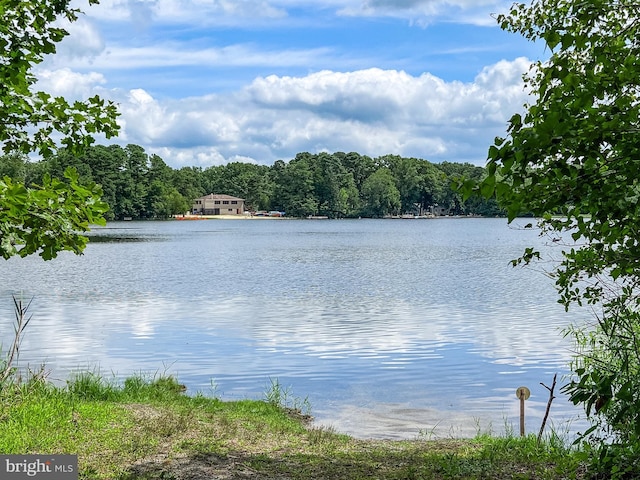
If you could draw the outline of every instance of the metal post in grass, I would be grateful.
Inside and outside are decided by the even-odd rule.
[[[520,434],[523,438],[525,434],[525,402],[530,396],[530,390],[526,387],[523,386],[518,388],[516,391],[516,396],[520,401]]]

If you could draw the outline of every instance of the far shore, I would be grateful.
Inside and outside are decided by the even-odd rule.
[[[186,215],[174,215],[172,218],[176,220],[187,220],[191,221],[200,220],[295,220],[306,219],[317,220],[330,219],[326,216],[291,217],[289,217],[282,215],[278,216],[242,214],[244,215],[225,215],[223,214],[217,215],[184,214]],[[401,219],[433,219],[468,218],[485,218],[477,215],[466,215],[436,216],[432,215],[416,216],[409,216],[405,215],[403,216],[384,217],[384,219],[390,219],[394,220]],[[490,218],[494,217],[486,217]]]
[[[188,214],[184,215],[175,215],[173,218],[177,220],[280,220],[287,219],[287,217],[281,216],[260,216],[247,214],[241,215],[195,215]]]

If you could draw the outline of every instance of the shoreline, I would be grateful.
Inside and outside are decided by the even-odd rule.
[[[243,215],[196,215],[189,214],[185,215],[174,215],[172,219],[180,221],[214,220],[279,220],[292,219],[292,217],[274,216],[265,216]]]
[[[10,382],[0,390],[0,405],[6,413],[5,427],[0,433],[0,449],[6,454],[77,455],[79,478],[98,480],[156,480],[160,478],[192,480],[226,479],[357,480],[368,478],[395,480],[402,478],[428,478],[434,480],[504,480],[517,471],[519,478],[570,478],[580,480],[588,478],[577,451],[550,434],[541,442],[533,435],[522,437],[481,434],[472,439],[434,439],[426,432],[413,440],[394,440],[356,439],[327,427],[318,427],[309,423],[310,415],[282,402],[282,395],[271,400],[248,400],[228,401],[185,393],[185,389],[173,376],[130,377],[121,384],[114,384],[92,373],[84,373],[69,381],[66,387],[52,387],[43,376],[26,383]],[[41,414],[31,415],[36,408]]]
[[[171,217],[172,220],[183,221],[214,220],[425,220],[448,219],[460,219],[464,218],[469,219],[492,218],[496,217],[486,217],[475,215],[436,216],[406,216],[408,215],[376,218],[368,217],[358,217],[330,218],[326,216],[293,217],[281,216],[255,215],[199,215],[187,214],[185,215],[175,215]],[[497,217],[499,218],[507,218],[505,217]]]

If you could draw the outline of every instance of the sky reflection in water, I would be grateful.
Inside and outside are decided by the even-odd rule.
[[[515,389],[524,384],[533,391],[527,406],[529,431],[538,431],[549,394],[539,382],[550,384],[554,373],[566,374],[571,345],[559,332],[572,321],[584,321],[585,312],[565,312],[557,302],[552,281],[537,270],[512,268],[508,263],[530,245],[538,245],[557,256],[535,232],[510,229],[502,219],[441,219],[437,220],[285,221],[237,221],[114,223],[94,234],[119,238],[145,238],[145,242],[92,242],[83,256],[64,255],[47,264],[36,258],[12,259],[0,266],[4,281],[0,311],[7,332],[11,318],[11,293],[35,298],[32,308],[34,318],[24,342],[21,362],[46,363],[55,379],[64,380],[72,370],[100,368],[101,373],[121,377],[137,372],[175,373],[190,390],[232,398],[262,398],[272,379],[289,388],[293,397],[308,398],[318,423],[335,426],[338,430],[364,437],[413,438],[422,431],[437,436],[471,436],[480,428],[500,433],[519,416]],[[559,429],[579,412],[560,396],[553,405],[551,418]],[[582,428],[581,421],[572,421],[571,430]]]

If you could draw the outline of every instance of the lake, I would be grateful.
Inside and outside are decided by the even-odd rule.
[[[12,293],[32,301],[32,317],[21,349],[20,366],[46,364],[52,380],[62,382],[73,372],[87,369],[120,379],[134,373],[175,375],[191,391],[226,399],[263,398],[273,382],[284,387],[291,402],[307,401],[318,424],[363,438],[467,437],[490,430],[498,435],[511,426],[518,432],[519,404],[515,394],[517,387],[528,386],[532,397],[526,402],[527,431],[538,433],[549,395],[541,382],[550,386],[555,372],[563,385],[572,345],[560,332],[565,326],[590,318],[586,312],[569,311],[558,304],[553,282],[541,270],[552,267],[551,259],[532,268],[513,268],[509,263],[528,246],[539,246],[546,258],[559,257],[558,247],[535,230],[509,227],[504,219],[443,218],[380,220],[218,220],[149,222],[114,222],[92,231],[93,238],[82,257],[66,253],[47,263],[36,257],[1,261],[0,326],[5,346],[11,339],[13,314]],[[558,391],[548,420],[559,432],[573,432],[584,427],[578,411]]]

